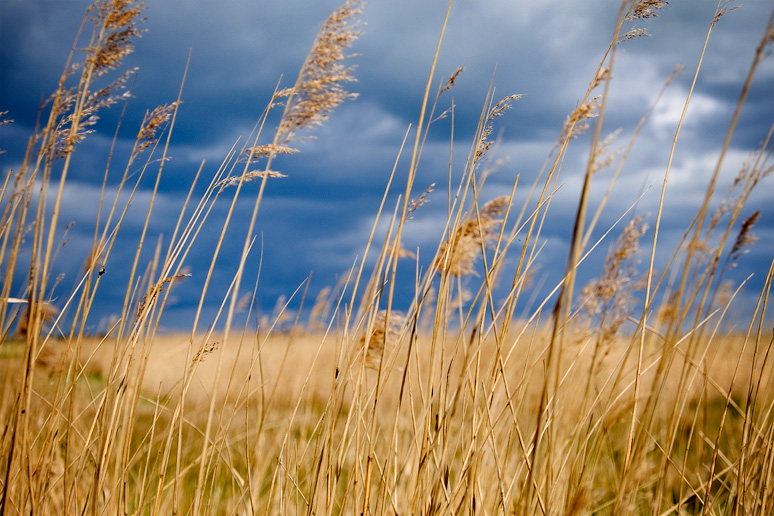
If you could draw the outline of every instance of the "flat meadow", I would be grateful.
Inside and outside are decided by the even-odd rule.
[[[195,176],[203,194],[192,185],[172,234],[163,241],[145,230],[132,250],[114,248],[132,197],[141,186],[135,170],[160,177],[184,93],[176,101],[147,111],[117,188],[104,188],[91,249],[75,288],[65,298],[52,272],[62,231],[61,206],[71,161],[100,111],[116,108],[129,78],[121,63],[137,44],[144,6],[127,0],[99,0],[91,6],[58,86],[46,104],[20,169],[4,172],[0,201],[0,262],[4,279],[0,301],[0,422],[0,516],[8,515],[488,514],[764,515],[774,513],[774,338],[768,306],[774,269],[774,255],[761,287],[750,310],[735,309],[743,285],[727,281],[726,273],[751,246],[763,245],[753,233],[761,215],[745,208],[755,189],[771,188],[771,127],[727,192],[719,174],[755,71],[774,48],[774,25],[770,19],[739,88],[740,97],[703,197],[689,208],[695,215],[675,248],[665,248],[660,230],[671,168],[664,169],[658,211],[647,218],[627,210],[613,227],[600,227],[602,212],[641,126],[635,127],[623,151],[614,152],[601,129],[619,46],[644,35],[641,23],[655,16],[666,2],[623,0],[610,43],[533,184],[513,183],[510,194],[488,198],[484,186],[491,172],[486,156],[496,144],[496,123],[520,96],[497,97],[488,91],[462,175],[434,188],[448,191],[447,220],[430,264],[416,267],[413,299],[408,307],[394,304],[398,261],[417,259],[403,244],[403,229],[431,192],[415,186],[428,129],[462,69],[438,80],[434,60],[416,125],[408,131],[399,152],[408,171],[404,185],[389,176],[364,253],[340,283],[320,291],[306,311],[292,310],[287,297],[259,318],[255,292],[243,279],[268,184],[282,176],[271,167],[278,156],[303,152],[296,143],[355,95],[347,89],[357,73],[347,62],[349,49],[358,36],[362,2],[348,1],[325,19],[293,86],[276,89],[249,139],[230,150],[213,177]],[[563,277],[545,298],[530,298],[540,263],[544,226],[567,151],[583,135],[589,151],[574,220],[567,227],[570,246]],[[186,331],[160,332],[162,317],[177,286],[188,277],[187,260],[199,236],[218,235],[194,317]],[[134,256],[119,315],[97,334],[90,316],[112,253]],[[248,220],[249,230],[237,244],[241,259],[213,322],[202,311],[234,217]],[[606,250],[595,279],[580,283],[578,270],[594,249]],[[257,186],[251,213],[236,213],[247,182]],[[721,2],[706,37],[730,8]],[[211,223],[213,207],[226,207],[223,222]],[[389,190],[403,194],[394,206],[387,202]],[[523,205],[515,201],[522,190],[531,192]],[[683,73],[699,76],[702,62]],[[601,167],[616,170],[599,179]],[[657,252],[667,266],[655,267]]]

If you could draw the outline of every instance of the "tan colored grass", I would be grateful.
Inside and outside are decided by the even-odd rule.
[[[365,354],[365,360],[366,366],[372,369],[378,370],[383,359],[398,343],[401,331],[405,323],[405,316],[401,312],[393,311],[389,312],[389,318],[386,310],[381,310],[376,315],[371,323],[372,329],[367,338],[367,332],[362,335],[360,339],[360,345]]]
[[[25,169],[5,180],[1,254],[6,270],[0,319],[8,327],[5,316],[25,230],[32,218],[41,231],[35,234],[30,276],[31,324],[24,342],[6,340],[0,347],[0,418],[8,422],[0,440],[0,513],[49,514],[664,514],[767,513],[774,504],[772,428],[774,376],[765,316],[774,270],[773,262],[754,312],[732,322],[746,324],[746,332],[723,333],[740,289],[721,279],[727,263],[737,261],[750,244],[757,213],[744,220],[735,241],[730,235],[751,192],[766,176],[771,133],[732,187],[743,190],[714,213],[705,230],[697,228],[686,253],[681,242],[662,275],[678,277],[675,289],[652,280],[662,208],[656,216],[645,307],[638,315],[627,301],[637,283],[634,265],[646,221],[634,217],[610,250],[597,280],[586,287],[587,328],[575,332],[581,301],[572,295],[576,273],[593,249],[610,239],[611,228],[588,250],[602,210],[586,221],[586,205],[602,177],[594,172],[615,160],[602,131],[616,47],[627,23],[651,18],[664,2],[625,2],[609,47],[546,163],[550,166],[535,207],[527,200],[516,220],[508,220],[516,190],[478,206],[488,172],[482,165],[492,147],[493,122],[517,95],[493,105],[488,93],[458,190],[449,179],[445,240],[425,277],[413,277],[416,297],[403,314],[394,308],[402,230],[434,188],[411,200],[424,142],[442,93],[453,86],[460,68],[444,83],[430,106],[428,79],[404,195],[394,210],[371,278],[362,277],[365,258],[341,284],[319,294],[305,329],[291,297],[280,296],[271,316],[254,313],[256,292],[241,292],[241,276],[251,249],[254,225],[274,156],[297,151],[286,145],[301,131],[321,123],[340,102],[353,96],[343,88],[353,77],[342,59],[358,32],[352,18],[363,5],[352,1],[334,12],[324,25],[293,88],[274,92],[251,147],[231,150],[189,214],[187,200],[166,248],[159,238],[147,265],[141,262],[152,209],[138,243],[121,314],[104,338],[86,338],[90,309],[109,263],[112,244],[127,208],[114,203],[107,221],[98,221],[81,288],[63,303],[73,322],[52,334],[40,333],[56,235],[57,218],[28,212],[38,182],[49,189],[51,160],[61,156],[66,162],[89,130],[93,114],[117,100],[128,75],[121,75],[106,89],[91,92],[90,77],[114,70],[131,49],[141,5],[125,1],[100,1],[91,10],[96,34],[86,47],[87,72],[78,91],[62,87],[52,99],[52,115],[44,130],[35,136]],[[187,255],[227,184],[236,186],[200,299],[199,310],[212,295],[208,287],[244,181],[262,179],[239,267],[211,328],[225,320],[226,332],[200,331],[200,310],[187,336],[163,336],[157,332],[171,291],[184,276]],[[522,321],[513,313],[540,261],[541,232],[570,139],[596,119],[566,273],[548,297],[532,300]],[[158,182],[180,98],[147,114],[129,164],[144,151],[164,147]],[[510,291],[502,297],[496,285],[516,238],[524,240]],[[258,144],[269,111],[286,101],[285,112],[272,144]],[[652,299],[666,298],[659,327],[650,322]],[[372,245],[395,174],[390,179],[367,245]],[[756,53],[752,74],[774,34],[770,24]],[[235,312],[242,311],[259,324],[236,331]],[[698,213],[702,221],[715,191],[717,170]],[[263,172],[249,169],[260,158],[266,162]],[[560,293],[552,314],[545,308]],[[74,72],[68,64],[63,85]]]
[[[18,336],[26,337],[30,327],[29,325],[31,318],[37,318],[40,322],[41,325],[50,323],[54,321],[55,317],[59,314],[59,310],[52,304],[47,302],[33,305],[32,306],[26,305],[24,310],[19,320],[16,331]]]
[[[600,334],[602,340],[606,341],[614,336],[632,311],[636,292],[644,286],[640,278],[641,274],[637,269],[639,250],[639,239],[647,232],[648,225],[640,216],[629,221],[619,238],[611,248],[604,262],[600,276],[586,284],[580,292],[583,313],[587,316],[590,327]]]
[[[453,276],[461,276],[475,272],[475,265],[477,258],[481,256],[485,249],[496,241],[502,220],[502,216],[506,211],[508,200],[508,196],[501,196],[486,203],[455,230],[454,235],[441,245],[435,260],[434,267]]]

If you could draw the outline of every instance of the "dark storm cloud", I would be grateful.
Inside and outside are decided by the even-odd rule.
[[[352,49],[358,82],[348,85],[360,98],[342,106],[324,125],[310,133],[314,138],[298,143],[299,154],[278,158],[272,166],[289,177],[270,181],[259,215],[243,288],[252,288],[261,269],[259,303],[269,311],[278,295],[289,295],[313,272],[309,294],[343,276],[361,255],[406,130],[416,122],[447,3],[403,1],[369,3],[361,17],[363,34]],[[191,58],[170,150],[154,206],[151,233],[168,239],[197,169],[204,162],[198,193],[207,185],[232,146],[243,147],[278,82],[290,87],[323,20],[340,2],[336,0],[313,2],[295,0],[273,4],[242,2],[173,1],[147,1],[143,34],[124,66],[138,68],[114,153],[109,187],[114,189],[145,111],[176,100],[190,50]],[[476,126],[491,84],[495,101],[509,94],[525,94],[494,126],[501,143],[490,155],[490,165],[498,158],[509,157],[488,180],[484,199],[509,193],[517,173],[520,177],[515,204],[520,209],[567,117],[582,98],[612,35],[619,2],[530,2],[460,0],[453,6],[431,93],[459,66],[466,66],[454,89],[440,97],[437,114],[454,106],[453,189],[462,176]],[[622,128],[616,147],[624,147],[676,64],[685,65],[644,127],[599,224],[596,239],[646,192],[633,212],[654,215],[674,133],[715,5],[674,1],[656,18],[640,22],[653,36],[626,42],[619,50],[602,134]],[[684,232],[702,197],[768,14],[767,2],[753,1],[725,15],[715,26],[671,170],[663,248],[669,248]],[[55,88],[88,1],[9,1],[0,4],[0,111],[8,109],[15,124],[0,128],[2,170],[18,167],[40,103]],[[67,193],[63,224],[75,220],[59,263],[73,283],[91,246],[93,212],[122,105],[104,113],[86,152],[77,152],[71,178],[76,182]],[[412,197],[435,181],[436,189],[405,229],[406,248],[420,247],[420,260],[426,268],[442,235],[447,208],[451,115],[432,124]],[[588,151],[588,137],[573,141],[557,183],[559,188],[545,224],[541,272],[552,289],[565,265],[569,225],[574,217]],[[725,189],[751,150],[763,139],[774,115],[774,62],[764,60],[753,84],[722,174]],[[175,289],[176,301],[168,313],[185,327],[192,314],[233,191],[227,189],[187,260],[192,276]],[[151,168],[131,209],[103,288],[104,307],[123,296],[138,234],[150,204],[149,193],[155,181],[155,168]],[[207,301],[208,314],[220,303],[236,270],[257,185],[245,185]],[[403,151],[385,209],[390,214],[405,185],[409,153]],[[762,210],[759,234],[770,235],[774,216],[763,192],[758,192],[748,208]],[[747,258],[758,278],[765,273],[771,250],[759,245]],[[599,203],[612,170],[598,176],[592,202]],[[382,220],[377,240],[382,238],[387,225]],[[276,115],[269,120],[267,132],[276,125]],[[103,317],[118,310],[105,307]],[[410,280],[414,265],[405,265]],[[131,171],[133,181],[141,165]]]

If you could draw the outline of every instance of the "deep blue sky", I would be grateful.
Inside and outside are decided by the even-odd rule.
[[[257,242],[241,289],[251,291],[261,262],[258,298],[262,312],[270,311],[279,295],[290,295],[312,273],[308,303],[322,287],[334,285],[360,257],[406,128],[416,120],[447,3],[442,1],[393,0],[368,3],[361,17],[363,34],[353,47],[356,82],[349,86],[360,98],[341,106],[323,126],[308,133],[315,137],[298,145],[302,153],[280,159],[273,167],[289,177],[270,181],[258,218]],[[202,160],[206,160],[202,181],[208,182],[235,141],[248,136],[281,76],[283,86],[291,86],[322,22],[340,1],[223,2],[216,5],[200,0],[147,0],[142,35],[124,66],[137,68],[113,166],[116,180],[145,111],[175,100],[190,49],[192,57],[171,148],[155,207],[149,242],[170,235],[191,180]],[[487,182],[484,200],[509,193],[516,174],[521,175],[515,206],[519,208],[567,117],[582,96],[610,40],[619,5],[617,1],[578,2],[571,0],[536,2],[458,0],[454,3],[434,83],[438,83],[460,66],[466,66],[453,91],[442,99],[441,110],[455,104],[453,175],[459,179],[490,81],[498,98],[517,93],[525,94],[495,125],[502,142],[490,159],[509,158]],[[642,190],[653,185],[636,209],[653,224],[670,145],[715,6],[714,2],[673,2],[656,18],[637,22],[653,35],[624,43],[618,53],[603,134],[622,128],[617,146],[622,147],[676,64],[685,66],[643,130],[599,227],[599,235],[633,203]],[[697,210],[754,53],[770,13],[770,1],[750,0],[722,18],[713,33],[673,163],[660,248],[669,253]],[[0,127],[0,170],[18,169],[42,99],[54,91],[87,4],[84,0],[1,0],[0,5],[0,107],[15,123]],[[121,105],[102,114],[96,132],[77,151],[61,217],[62,226],[74,220],[54,272],[65,274],[54,295],[65,298],[79,279],[80,267],[91,246],[95,208],[109,148]],[[433,182],[437,189],[406,227],[405,248],[420,248],[420,266],[428,266],[445,224],[450,122],[448,118],[435,124],[416,178],[416,195]],[[562,276],[589,140],[574,140],[560,179],[563,183],[546,220],[538,283],[549,291]],[[742,164],[766,134],[774,118],[774,59],[767,57],[755,78],[718,187],[718,203]],[[138,232],[147,211],[148,180],[134,203],[120,240],[121,250],[110,257],[90,328],[104,328],[109,316],[119,311]],[[759,209],[762,215],[754,232],[761,239],[727,277],[736,280],[754,272],[742,313],[757,294],[774,253],[774,214],[771,176],[761,184],[740,219]],[[228,200],[218,203],[207,230],[187,262],[192,277],[176,287],[165,328],[188,328]],[[216,273],[207,313],[216,309],[234,273],[257,187],[248,184]],[[414,265],[407,264],[396,307],[404,309],[412,294]],[[396,173],[397,188],[388,196],[390,210],[403,188],[409,161],[403,158]],[[581,284],[598,271],[608,246],[604,244],[582,273]],[[599,200],[609,174],[599,177],[591,199]],[[15,294],[23,295],[23,270]]]

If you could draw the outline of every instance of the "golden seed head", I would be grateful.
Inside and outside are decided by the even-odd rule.
[[[360,343],[361,347],[365,349],[366,355],[366,366],[374,370],[378,370],[386,350],[388,350],[397,344],[404,322],[404,315],[398,311],[390,311],[388,319],[386,310],[381,310],[376,315],[373,321],[372,330],[366,344],[366,335],[361,336]]]

